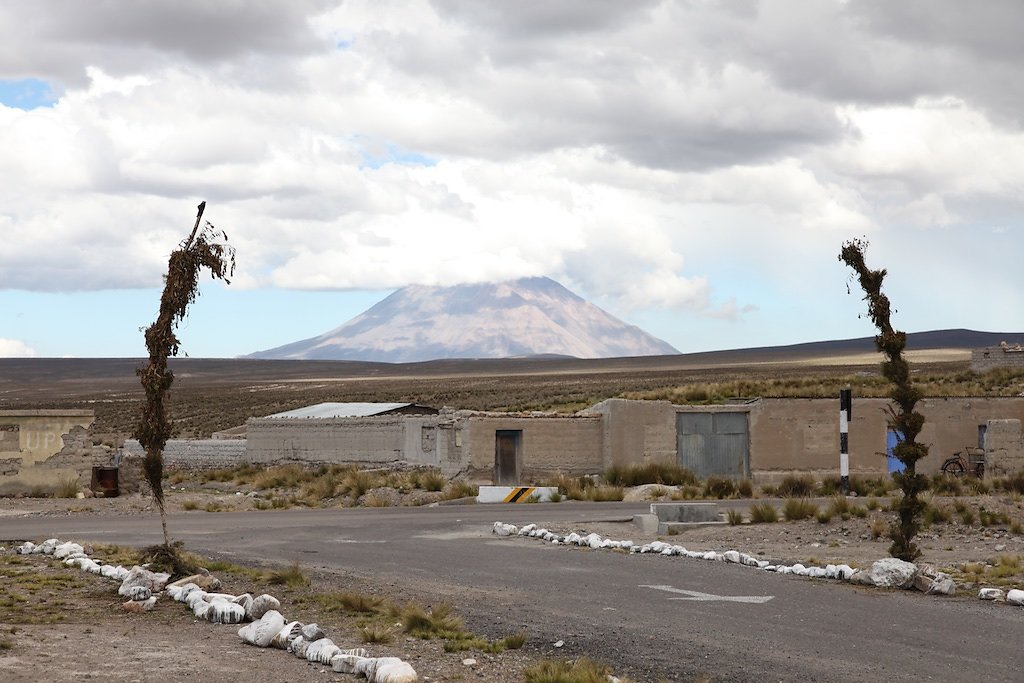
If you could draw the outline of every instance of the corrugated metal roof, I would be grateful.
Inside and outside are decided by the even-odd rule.
[[[344,403],[326,402],[267,416],[271,418],[326,418],[367,417],[377,415],[414,405],[410,403]]]

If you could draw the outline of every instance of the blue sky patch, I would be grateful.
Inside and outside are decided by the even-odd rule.
[[[53,106],[57,100],[54,90],[48,82],[38,79],[31,78],[16,80],[0,80],[0,103],[8,107],[26,110]]]
[[[392,143],[387,143],[383,145],[375,145],[373,150],[363,147],[360,168],[378,169],[386,164],[394,164],[410,166],[434,166],[438,163],[436,159],[420,153],[404,149]]]

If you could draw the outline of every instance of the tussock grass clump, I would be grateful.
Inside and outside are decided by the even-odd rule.
[[[443,500],[454,500],[463,498],[476,497],[479,493],[479,487],[463,480],[456,480],[449,483],[442,493]]]
[[[402,608],[399,617],[404,631],[414,637],[422,639],[431,639],[436,637],[445,638],[457,637],[463,631],[464,621],[452,612],[452,606],[447,603],[443,603],[429,611],[417,604],[409,604]]]
[[[942,474],[937,474],[932,477],[931,484],[932,491],[938,494],[943,495],[960,496],[963,492],[963,486],[959,478],[950,475]]]
[[[683,486],[672,492],[669,499],[676,501],[681,500],[692,500],[704,497],[703,496],[703,488],[696,486]]]
[[[267,577],[269,583],[277,585],[284,585],[291,588],[298,588],[307,586],[310,582],[309,578],[305,575],[296,561],[286,569],[271,571]]]
[[[1024,471],[1010,476],[994,479],[992,484],[999,490],[1024,494]]]
[[[617,486],[601,485],[603,486],[595,486],[587,490],[585,494],[585,500],[596,502],[606,502],[623,501],[625,493],[623,487]]]
[[[938,506],[934,504],[928,504],[925,509],[922,516],[922,520],[925,525],[929,526],[940,523],[947,523],[951,518],[951,512],[946,506]]]
[[[986,510],[984,507],[980,507],[978,513],[980,523],[983,527],[1006,525],[1010,524],[1011,520],[1008,515],[1002,512]]]
[[[697,484],[697,479],[693,472],[674,463],[658,462],[649,462],[623,466],[613,465],[604,472],[604,479],[608,484],[620,486],[637,486],[645,484],[660,484],[669,486],[692,485]]]
[[[72,476],[67,476],[60,479],[54,492],[54,497],[65,499],[75,498],[80,490],[78,477]]]
[[[328,594],[334,596],[339,606],[345,611],[354,613],[373,614],[378,612],[382,604],[382,600],[377,597],[351,591],[345,591],[333,594]]]
[[[818,506],[806,498],[787,498],[783,505],[783,515],[786,521],[799,521],[813,517],[818,513]]]
[[[444,488],[447,480],[438,470],[429,470],[420,474],[415,483],[415,487],[431,492],[441,492]]]
[[[886,533],[888,526],[885,521],[885,520],[880,517],[874,517],[869,526],[872,538],[876,540],[881,537]]]
[[[144,564],[148,563],[150,571],[171,573],[172,578],[187,576],[197,573],[202,563],[202,558],[194,554],[184,551],[184,545],[182,541],[172,541],[169,545],[159,544],[144,548],[139,554],[139,562]]]
[[[391,629],[380,625],[372,624],[359,629],[360,638],[363,643],[369,643],[386,644],[392,642],[393,636]]]
[[[382,493],[372,492],[365,495],[362,500],[362,504],[366,507],[390,507],[392,503],[390,498]]]
[[[749,513],[751,523],[755,524],[762,523],[773,523],[778,521],[778,512],[772,503],[765,502],[757,504],[751,506]]]
[[[523,671],[526,683],[607,683],[611,670],[607,667],[584,657],[574,660],[542,660]]]
[[[704,487],[704,496],[712,498],[723,499],[731,497],[735,495],[737,490],[735,482],[731,479],[723,477],[711,476],[705,480]]]
[[[183,510],[188,511],[193,511],[199,509],[199,504],[196,500],[188,499],[182,502],[182,506]]]
[[[587,491],[595,486],[595,482],[591,477],[583,476],[575,477],[562,473],[558,474],[545,480],[541,485],[548,487],[556,487],[561,495],[571,500],[587,500]]]
[[[785,476],[781,481],[776,488],[776,495],[780,497],[791,498],[807,498],[814,494],[816,486],[814,478],[809,475],[799,475],[791,474]]]
[[[753,483],[748,479],[741,479],[737,485],[737,493],[742,498],[753,498]]]
[[[830,507],[826,507],[828,508],[819,509],[815,516],[817,521],[822,524],[828,524],[832,519],[833,513]]]
[[[727,512],[727,519],[730,526],[734,526],[742,524],[744,520],[744,516],[741,510],[729,509]]]

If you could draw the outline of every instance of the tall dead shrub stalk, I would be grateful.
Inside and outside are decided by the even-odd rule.
[[[867,240],[855,239],[843,244],[839,259],[853,269],[868,303],[868,315],[880,333],[875,338],[876,347],[885,357],[881,367],[883,376],[893,384],[889,394],[892,404],[887,407],[889,427],[902,436],[892,453],[904,466],[904,471],[892,473],[903,494],[896,506],[898,517],[889,527],[889,537],[892,541],[888,551],[893,557],[911,562],[921,554],[913,540],[920,529],[920,521],[925,505],[918,496],[928,488],[928,481],[925,476],[916,472],[916,463],[928,454],[928,446],[916,442],[925,422],[923,415],[914,409],[923,395],[912,384],[909,365],[903,354],[906,344],[906,334],[893,328],[890,321],[891,307],[890,300],[882,291],[882,283],[887,273],[886,269],[872,270],[866,265],[865,254],[868,244]]]
[[[167,394],[175,378],[168,366],[168,358],[178,354],[180,342],[174,332],[177,325],[186,315],[188,306],[198,297],[198,278],[203,267],[209,269],[212,277],[229,283],[235,267],[234,249],[226,244],[228,236],[207,221],[200,229],[206,201],[199,204],[195,224],[189,237],[170,255],[157,320],[145,330],[145,340],[149,356],[148,365],[137,370],[145,393],[145,403],[134,435],[145,450],[144,473],[160,513],[165,548],[171,549],[167,528],[165,504],[162,484],[163,470],[163,450],[172,432],[173,425],[166,412]],[[216,241],[222,237],[223,243]]]

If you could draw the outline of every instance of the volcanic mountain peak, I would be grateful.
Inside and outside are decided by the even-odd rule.
[[[252,354],[256,358],[380,361],[384,362],[414,362],[445,358],[496,358],[517,356],[556,355],[593,358],[678,354],[672,346],[608,314],[547,277],[534,277],[496,283],[465,284],[448,287],[419,285],[402,288],[347,323],[320,336]]]

